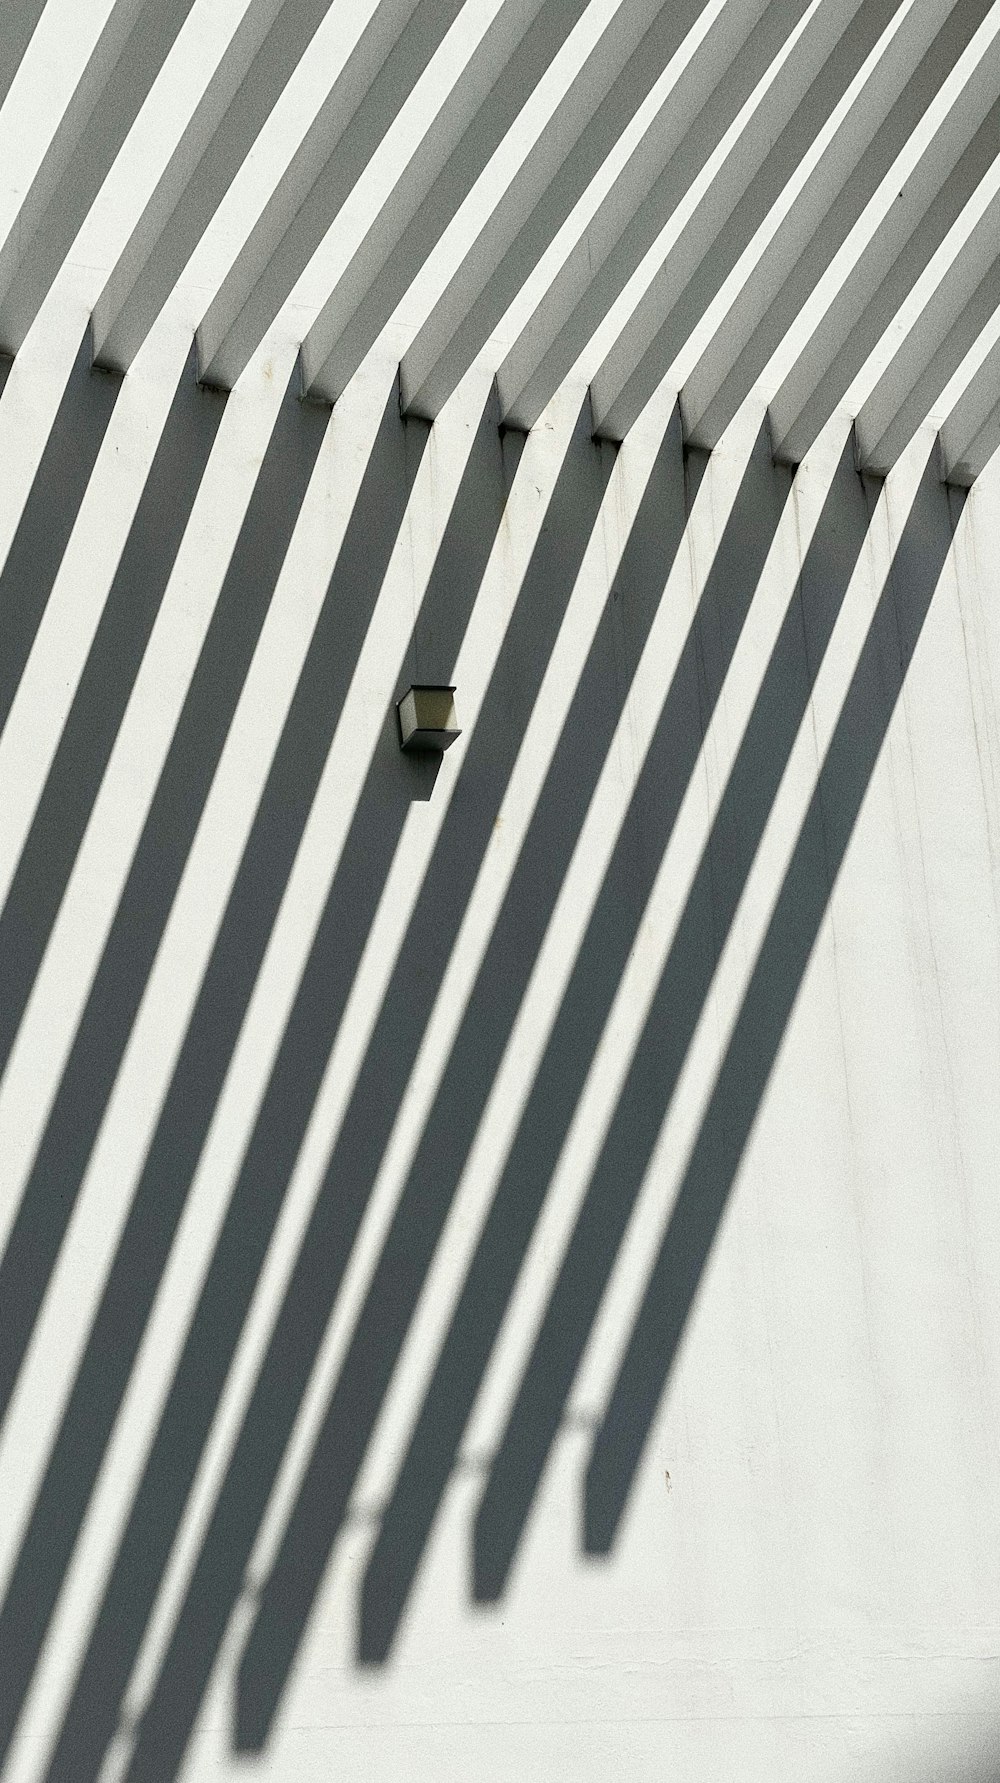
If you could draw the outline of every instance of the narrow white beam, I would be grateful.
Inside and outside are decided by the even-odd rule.
[[[0,308],[35,237],[43,224],[84,132],[97,107],[132,32],[150,0],[117,0],[89,57],[44,158],[20,206],[17,217],[0,249]],[[9,352],[15,352],[21,341],[8,338],[0,323],[0,347]]]
[[[1000,95],[1000,6],[994,6],[925,114],[910,143],[894,163],[822,279],[807,317],[810,335],[770,400],[773,445],[777,460],[796,464],[843,398],[845,381],[837,359],[873,298],[902,254],[915,277],[926,265],[937,244],[939,221],[931,207]]]
[[[300,55],[328,9],[329,0],[252,0],[96,303],[92,319],[94,361],[107,369],[126,371],[186,263],[208,220],[255,139],[289,72],[287,48],[290,40]],[[279,18],[281,37],[269,42],[270,57],[258,55]]]
[[[825,217],[846,187],[905,88],[914,80],[922,84],[926,104],[933,98],[934,71],[923,66],[929,48],[955,18],[954,0],[903,0],[788,183],[785,191],[755,234],[735,273],[731,300],[716,322],[710,340],[683,384],[680,400],[686,441],[708,451],[716,445],[746,392],[731,376],[752,336],[767,328],[777,299],[806,250],[822,240]],[[781,319],[772,322],[767,344],[759,348],[764,364],[780,343]]]
[[[669,161],[674,191],[682,194],[697,168],[705,133],[691,131],[707,105],[711,130],[720,135],[731,117],[723,84],[738,57],[743,71],[748,54],[768,63],[774,52],[756,29],[768,0],[719,0],[707,5],[627,127],[611,161],[594,179],[560,234],[576,233],[574,242],[561,257],[558,269],[499,369],[497,380],[502,421],[525,432],[532,426],[590,337],[594,316],[603,317],[626,281],[617,249],[634,218],[650,209],[650,196]],[[783,32],[782,8],[771,5],[768,16],[774,31]]]
[[[664,338],[664,325],[689,281],[695,276],[713,242],[745,196],[779,134],[784,130],[828,59],[843,51],[842,39],[862,0],[814,0],[747,101],[716,153],[671,220],[669,238],[656,243],[647,258],[650,279],[591,384],[595,431],[604,438],[622,439],[662,377],[675,353]]]
[[[388,263],[439,175],[456,151],[461,153],[464,138],[474,132],[477,115],[501,78],[543,5],[543,0],[505,0],[443,101],[433,122],[335,286],[302,345],[303,391],[308,397],[336,401],[391,312],[392,297],[384,287]],[[391,292],[400,299],[409,281],[403,268],[396,267]],[[419,268],[414,262],[410,276]]]
[[[487,302],[485,316],[477,306],[529,218],[537,241],[547,246],[576,194],[566,203],[565,187],[574,186],[570,164],[590,121],[615,88],[608,126],[610,148],[652,82],[650,71],[632,63],[626,81],[618,82],[664,3],[658,0],[594,0],[492,159],[469,199],[470,207],[486,202],[473,240],[405,355],[400,369],[404,411],[432,420],[484,343],[499,317]],[[697,10],[690,5],[678,8],[677,42]],[[522,281],[531,271],[537,252],[517,268]]]
[[[1000,311],[989,326],[992,342],[940,430],[939,442],[942,473],[945,481],[968,488],[982,472],[1000,445]]]
[[[887,474],[976,338],[976,320],[985,302],[992,307],[1000,300],[1000,159],[942,243],[915,292],[886,333],[899,337],[891,358],[857,414],[855,428],[859,467],[877,474]],[[925,295],[922,307],[914,315],[915,302]],[[980,292],[984,303],[972,302]]]
[[[107,20],[0,253],[0,348],[13,353],[20,347],[150,89],[193,4],[193,0],[119,0]]]
[[[201,322],[198,333],[200,375],[203,382],[229,390],[248,362],[389,127],[405,91],[415,83],[459,9],[459,0],[381,0]],[[366,99],[366,127],[358,127]]]

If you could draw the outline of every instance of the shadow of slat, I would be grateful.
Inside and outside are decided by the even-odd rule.
[[[702,1275],[762,1100],[950,546],[962,497],[941,487],[932,455],[899,540],[763,942],[612,1391],[595,1439],[586,1475],[583,1537],[587,1552],[607,1553],[614,1540],[655,1414],[662,1397],[697,1285]],[[650,1146],[628,1153],[631,1176],[645,1167]]]
[[[463,760],[460,775],[278,1316],[272,1337],[149,1708],[142,1720],[130,1778],[160,1775],[166,1754],[178,1766],[225,1627],[243,1587],[247,1562],[436,996],[603,494],[613,455],[592,444],[588,404],[580,416]],[[284,1151],[282,1107],[304,1042],[299,1018],[294,1016],[247,1153],[231,1221],[223,1233],[161,1426],[143,1498],[122,1549],[101,1627],[110,1649],[118,1638],[116,1618],[132,1595],[131,1582],[157,1524],[164,1491],[170,1486],[169,1515],[180,1514],[170,1481],[175,1446],[194,1415],[201,1429],[214,1408],[202,1400],[204,1374],[218,1347],[231,1352],[252,1284],[244,1259],[261,1255],[285,1180],[273,1177],[269,1162],[275,1142]],[[334,1477],[324,1483],[321,1529],[305,1554],[296,1584],[307,1607],[339,1524],[409,1316],[419,1263],[410,1259],[414,1273],[401,1283],[395,1318],[383,1329],[379,1354],[367,1352],[360,1374],[353,1354],[347,1368],[351,1410],[341,1432]],[[337,941],[329,928],[304,976],[305,1010],[314,1009]],[[97,1672],[66,1743],[67,1756],[78,1748],[100,1699]],[[301,1624],[292,1620],[290,1661]]]
[[[325,429],[326,416],[304,412],[290,388],[283,401],[219,595],[31,1172],[4,1269],[17,1272],[18,1289],[7,1296],[3,1349],[5,1386],[11,1387],[83,1178],[195,834]],[[172,1232],[175,1205],[164,1198],[151,1206],[138,1200],[104,1293],[0,1617],[0,1738],[6,1739],[76,1537],[146,1319]],[[177,415],[170,422],[144,494],[148,519],[130,541],[105,612],[111,611],[104,644],[91,663],[91,684],[77,724],[88,746],[94,746],[94,713],[99,712],[102,751],[113,740],[139,635],[134,631],[127,651],[121,627],[145,629],[167,578],[223,404],[197,388],[190,362],[179,389]],[[53,898],[59,857],[39,848],[38,869],[44,897]],[[61,807],[73,789],[67,784],[49,822],[63,821]]]
[[[618,723],[684,531],[686,514],[679,416],[675,410],[652,468],[604,612],[596,629],[513,874],[459,1028],[413,1164],[391,1243],[401,1255],[415,1241],[415,1227],[429,1218],[436,1237],[463,1173],[480,1121]],[[519,1225],[507,1206],[504,1221],[509,1257],[484,1270],[477,1254],[439,1371],[388,1514],[407,1549],[408,1562],[402,1563],[399,1544],[390,1544],[395,1564],[391,1607],[381,1619],[389,1631],[394,1628],[479,1383],[482,1361],[506,1307],[510,1258],[518,1254]],[[253,1727],[252,1687],[242,1688],[238,1714],[247,1731]],[[620,908],[623,925],[639,918],[631,897]],[[376,1300],[365,1315],[373,1325],[382,1313]],[[371,1659],[370,1642],[360,1640],[361,1657]]]
[[[370,1408],[380,1398],[396,1360],[454,1190],[499,1055],[496,1042],[507,1033],[516,1008],[506,1005],[502,1030],[486,1012],[485,984],[499,992],[498,955],[492,954],[486,980],[472,998],[479,1025],[462,1034],[468,1042],[464,1055],[459,1045],[444,1093],[408,1180],[322,1430],[262,1599],[240,1673],[237,1736],[240,1746],[258,1748],[266,1736],[336,1524],[329,1505],[343,1506],[373,1421]],[[452,1442],[478,1382],[483,1358],[506,1304],[508,1277],[526,1241],[524,1177],[505,1173],[506,1200],[492,1216],[487,1237],[470,1275],[448,1355],[456,1364],[442,1379],[442,1445],[438,1455],[419,1452],[430,1471],[425,1488],[404,1506],[419,1525],[434,1502],[442,1455],[447,1473]],[[700,732],[693,679],[679,674],[670,708],[669,743],[656,758],[663,775],[658,791],[660,823],[669,825],[683,796]],[[641,909],[635,895],[636,860],[626,848],[627,866],[615,887],[615,939],[606,937],[611,953],[626,952]],[[501,920],[502,938],[510,941],[520,926],[527,933],[524,965],[532,963],[549,909],[530,909],[530,880],[517,888],[522,895]],[[734,646],[751,598],[734,575],[729,577],[719,647],[721,655]],[[565,740],[582,752],[581,783],[585,794],[599,766],[589,759],[577,725]],[[515,992],[523,988],[518,951],[507,950],[506,971]],[[770,461],[762,439],[755,464],[766,489],[774,487]],[[736,524],[729,543],[746,566],[748,528]],[[567,757],[563,757],[542,798],[543,809],[557,785],[566,791]],[[482,1050],[488,1069],[483,1075],[469,1049]],[[586,803],[582,800],[571,827],[573,841]],[[754,490],[755,506],[761,499],[760,484]],[[550,836],[558,862],[560,844]],[[501,1008],[511,995],[503,989]]]
[[[0,918],[0,1059],[7,1059],[87,825],[200,483],[222,411],[223,403],[197,388],[191,361],[183,373],[51,765]],[[0,1405],[6,1404],[9,1381],[9,1322],[0,1363]],[[5,1284],[0,1277],[0,1293],[9,1309]]]
[[[390,393],[244,853],[171,1080],[45,1479],[8,1598],[12,1643],[24,1688],[38,1652],[23,1632],[43,1591],[50,1606],[112,1429],[296,854],[374,605],[395,544],[428,434],[426,426],[401,421],[396,387]],[[117,1721],[120,1701],[221,1389],[286,1182],[275,1153],[262,1160],[272,1218],[238,1189],[224,1230],[225,1260],[238,1270],[222,1292],[209,1290],[193,1323],[162,1440],[155,1445],[52,1762],[52,1776],[96,1777]],[[263,511],[246,535],[240,563],[249,575],[258,559],[279,568],[328,413],[291,403],[288,426],[316,430],[293,488],[279,441],[272,464],[274,485]],[[374,874],[352,883],[352,921],[365,933],[382,882]],[[192,713],[185,754],[213,733],[208,714],[198,707]],[[255,530],[273,520],[272,501],[281,517],[276,540],[268,546]],[[400,783],[400,808],[413,796],[413,778],[406,773]],[[241,599],[239,574],[226,584],[232,602]],[[215,648],[226,648],[227,627],[220,626]],[[205,698],[211,695],[212,675],[205,673]],[[395,761],[410,769],[394,741]]]
[[[737,643],[782,505],[775,491],[789,480],[773,471],[763,434],[757,442],[662,709],[656,733],[514,1140],[365,1576],[359,1615],[358,1654],[367,1663],[386,1659],[537,1219],[659,862],[694,768],[703,732]],[[666,502],[661,480],[640,513],[618,579],[626,599],[642,576],[653,583],[639,594],[655,610],[684,522]],[[464,1068],[460,1041],[413,1172],[425,1201],[435,1178],[460,1168],[465,1156],[450,1156],[451,1133],[465,1130],[460,1114]],[[592,723],[585,672],[546,791],[565,797],[564,780],[578,752],[587,755],[584,733],[590,731],[601,761],[611,735]],[[530,882],[517,877],[512,885],[510,921],[524,920],[523,906],[531,897]],[[633,634],[630,655],[622,664],[622,698],[638,662],[642,638]],[[588,793],[600,763],[595,759],[583,787]],[[485,971],[476,992],[492,989]],[[552,821],[543,796],[538,811]],[[535,845],[546,846],[541,826]],[[474,995],[470,1009],[483,1013]],[[471,1023],[465,1049],[473,1045]]]
[[[789,603],[705,847],[698,864],[642,1034],[555,1283],[477,1514],[474,1541],[474,1595],[494,1600],[504,1589],[535,1495],[662,1123],[671,1101],[808,702],[812,687],[866,536],[868,513],[849,444],[840,462]]]
[[[29,994],[141,662],[222,414],[223,402],[197,388],[190,359],[184,370],[0,921],[3,1053],[6,1058]],[[0,1407],[5,1414],[71,1215],[90,1151],[144,981],[143,976],[128,1000],[113,930],[0,1265],[0,1296],[4,1309],[0,1351]],[[87,1496],[88,1478],[69,1480],[55,1516],[44,1519],[41,1531],[29,1530],[0,1619],[0,1751],[5,1749],[79,1520],[74,1514],[74,1496]],[[126,954],[125,984],[139,963]],[[114,996],[109,996],[108,977],[115,977]]]
[[[8,1058],[71,873],[195,499],[223,410],[221,400],[198,389],[190,359],[182,375],[0,917],[0,1061]],[[0,1302],[5,1306],[0,1349],[0,1416],[4,1415],[73,1207],[80,1173],[69,1174],[78,1160],[61,1152],[53,1177],[34,1167],[0,1264]],[[76,1146],[93,1138],[93,1122],[86,1132],[73,1132]]]
[[[89,345],[86,335],[78,352],[0,576],[0,731],[6,724],[12,704],[99,453],[120,388],[120,380],[108,374],[91,372]],[[11,1039],[6,1012],[0,1012],[0,1059],[5,1060]],[[0,377],[5,383],[12,361],[0,357]]]

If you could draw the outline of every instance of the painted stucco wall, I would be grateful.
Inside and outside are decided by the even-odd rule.
[[[618,451],[592,443],[582,391],[566,390],[527,441],[497,433],[489,375],[470,377],[434,428],[400,420],[391,362],[377,362],[333,412],[296,401],[292,347],[261,362],[227,400],[196,387],[183,330],[162,328],[124,382],[90,371],[83,324],[68,302],[16,360],[0,398],[0,448],[8,472],[0,585],[4,1258],[2,1517],[5,1777],[524,1778],[598,1776],[827,1780],[991,1777],[998,1736],[998,962],[997,483],[987,475],[965,500],[941,485],[927,434],[882,485],[857,476],[845,419],[794,474],[774,466],[759,412],[709,458],[684,454],[666,397]],[[393,702],[412,679],[455,681],[463,736],[437,768],[399,753]]]
[[[797,472],[776,466],[756,393],[713,454],[684,453],[672,394],[657,396],[620,448],[593,443],[585,387],[567,384],[526,439],[497,429],[493,344],[432,425],[400,419],[396,367],[436,276],[430,268],[334,410],[297,400],[296,347],[324,294],[307,276],[228,398],[196,385],[192,334],[305,110],[320,103],[322,57],[300,69],[125,378],[92,371],[87,322],[173,139],[244,9],[197,5],[69,249],[0,391],[0,1775],[18,1783],[345,1779],[352,1783],[550,1783],[551,1778],[721,1783],[995,1783],[1000,1774],[1000,921],[1000,642],[997,462],[966,496],[941,485],[932,424],[882,482],[857,475],[848,415],[825,429]],[[51,0],[2,120],[10,217],[79,76],[95,26],[71,0]],[[438,765],[400,754],[393,702],[416,680],[454,682],[463,736]]]

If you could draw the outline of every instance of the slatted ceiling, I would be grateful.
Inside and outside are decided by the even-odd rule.
[[[654,248],[649,280],[592,383],[597,432],[609,438],[621,438],[641,411],[681,342],[669,338],[669,319],[685,288],[760,169],[776,137],[783,131],[827,60],[839,44],[857,6],[836,0],[813,0],[792,32],[774,45],[774,54],[710,161],[680,201],[669,226],[669,237]]]
[[[911,369],[912,382],[901,380],[898,405],[880,437],[873,438],[874,428],[866,423],[863,433],[858,434],[859,463],[874,473],[885,475],[928,416],[946,414],[950,405],[947,394],[967,357],[969,342],[978,342],[995,323],[1000,302],[1000,260],[995,260],[920,374]],[[952,281],[945,279],[940,288],[947,293]],[[953,287],[961,295],[961,287]]]
[[[482,117],[537,19],[543,0],[506,0],[502,6],[481,6],[483,32],[453,86],[445,95],[433,124],[403,171],[389,199],[371,225],[302,344],[303,389],[308,396],[335,401],[376,339],[419,267],[412,259],[422,244],[411,236],[409,267],[400,245],[453,157],[466,172],[469,185],[482,159],[481,118],[489,139],[489,121]],[[534,83],[527,75],[539,73],[538,62],[548,47],[544,39],[537,46],[534,70],[521,68],[513,85],[523,103]]]
[[[238,168],[247,155],[285,82],[322,20],[330,0],[305,0],[294,7],[281,0],[252,0],[99,297],[91,319],[95,362],[107,369],[125,371],[142,344]],[[271,53],[261,55],[266,43]]]
[[[198,331],[199,361],[203,381],[228,390],[243,370],[330,227],[461,8],[461,0],[381,0],[367,26],[205,316]]]
[[[972,335],[986,324],[1000,300],[1000,156],[986,179],[982,181],[932,260],[901,315],[891,323],[885,334],[897,341],[888,363],[857,411],[856,430],[859,461],[863,468],[881,473],[891,467],[912,436],[914,412],[909,399],[919,387],[929,413],[961,358],[960,341],[969,338],[970,304],[974,304],[980,320]]]
[[[374,0],[355,44],[330,68],[328,93],[201,316],[198,361],[205,381],[230,389],[271,330],[300,332],[305,394],[335,402],[389,322],[402,345],[401,388],[407,411],[433,419],[476,358],[490,357],[505,425],[530,428],[565,378],[589,378],[596,431],[620,439],[663,381],[679,391],[686,438],[712,448],[752,389],[769,404],[776,454],[796,463],[836,407],[855,413],[862,467],[887,471],[922,421],[945,414],[941,462],[958,481],[979,473],[998,441],[996,320],[1000,206],[1000,0],[422,0]],[[332,0],[250,0],[193,113],[179,123],[176,147],[94,304],[93,341],[99,363],[125,371],[173,295],[189,260],[328,12]],[[0,340],[16,350],[194,0],[116,0],[0,253]],[[37,0],[9,0],[12,57],[19,60],[41,9]],[[384,142],[378,214],[364,215],[367,170]],[[416,89],[426,95],[412,140],[392,126]],[[304,289],[313,317],[299,323]]]
[[[648,0],[623,0],[616,8],[606,0],[594,0],[493,160],[512,174],[493,201],[486,205],[477,235],[403,358],[400,372],[405,412],[433,420],[490,336],[512,299],[537,263],[589,173],[593,145],[586,140],[588,127],[608,99],[613,99],[610,117],[616,136],[658,70],[643,70],[634,56],[661,7]]]
[[[941,465],[945,480],[969,487],[985,468],[1000,444],[1000,313],[998,311],[971,350],[969,357],[975,358],[975,368],[970,374],[960,395],[950,404],[940,432]],[[990,342],[984,354],[980,351],[983,340]]]
[[[963,9],[946,0],[919,5],[903,0],[825,122],[792,168],[784,189],[746,248],[708,343],[683,380],[680,405],[687,438],[705,450],[715,446],[749,388],[779,348],[790,319],[808,302],[809,295],[921,116],[921,102],[931,96],[971,34],[968,5]]]
[[[117,0],[90,56],[11,231],[0,250],[0,349],[12,354],[20,347],[137,115],[191,9],[194,0]]]
[[[622,148],[653,89],[669,68],[680,44],[703,12],[703,0],[684,0],[684,5],[663,7],[625,66],[578,135],[571,110],[566,114],[574,128],[574,141],[553,178],[541,187],[540,195],[462,319],[461,328],[450,350],[451,362],[445,387],[448,391],[485,345],[494,365],[499,355],[492,352],[492,339],[502,337],[506,346],[530,316],[532,305],[561,266],[566,241],[574,239],[578,209],[598,182],[609,183],[627,155]],[[462,269],[462,255],[473,242],[465,242],[453,261],[456,274]],[[470,233],[474,241],[479,228],[474,219]],[[554,121],[558,127],[565,121],[557,111]]]
[[[33,167],[35,142],[29,141],[25,151],[24,171],[14,162],[20,145],[16,140],[4,145],[10,153],[5,182],[18,203],[0,246],[0,310],[33,239],[61,185],[73,155],[116,64],[141,5],[141,0],[115,0],[108,6],[105,0],[104,15],[97,13],[98,27],[83,65],[37,165]],[[47,75],[51,44],[42,43],[42,65],[24,70],[34,77],[32,85],[40,85],[43,73]],[[24,111],[24,96],[18,92],[12,111]],[[0,337],[0,345],[11,354],[21,342],[4,343]]]
[[[888,291],[900,281],[893,276],[897,263],[905,268],[905,283],[910,285],[923,269],[950,221],[934,203],[952,175],[959,174],[962,158],[997,99],[1000,83],[1000,11],[994,7],[927,111],[855,227],[817,295],[822,306],[806,346],[770,400],[774,451],[788,462],[797,463],[842,398],[851,377],[837,358],[849,344],[855,361],[866,357],[861,344],[872,344],[896,310],[898,300],[886,302]],[[966,196],[960,183],[954,198]]]
[[[359,363],[360,349],[371,345],[374,337],[370,323],[362,334],[357,325],[357,308],[353,296],[353,267],[328,301],[303,345],[303,372],[306,391],[334,401]],[[453,193],[460,183],[464,197],[505,134],[491,129],[486,104],[468,118],[462,139],[457,142],[451,157],[454,169],[451,184]],[[374,298],[384,322],[387,318],[383,285],[383,261],[376,281],[371,279],[363,290],[363,303]],[[529,99],[535,80],[525,82],[526,67],[520,74],[519,105],[512,109],[508,102],[507,128],[513,123],[518,109]],[[638,138],[641,144],[656,147],[656,130],[643,127]],[[713,6],[704,10],[718,14],[723,8],[724,0],[713,0]],[[574,21],[570,7],[565,7],[567,34]],[[636,130],[635,118],[621,132],[625,136]],[[550,41],[547,46],[549,61],[558,45]],[[412,238],[411,250],[419,248],[417,235]],[[536,77],[541,70],[535,53]],[[754,0],[758,12],[764,0]],[[585,7],[578,4],[577,13],[581,15]],[[505,23],[502,14],[497,24]]]
[[[739,100],[731,89],[746,79],[747,63],[768,55],[757,27],[766,9],[760,0],[743,4],[706,6],[621,136],[612,179],[602,167],[563,228],[565,240],[554,274],[497,373],[501,414],[505,424],[526,430],[532,426],[620,294],[668,200],[656,189],[666,169],[676,192],[686,189],[689,174],[711,149],[697,125],[708,123],[716,137]],[[793,23],[805,0],[769,11],[779,33]],[[736,62],[740,68],[737,82],[732,79]]]
[[[757,283],[758,311],[754,316],[752,287],[757,263],[780,247],[788,261],[808,226],[803,204],[787,214],[815,152],[825,167],[827,157],[816,141],[830,137],[828,121],[844,104],[871,47],[892,5],[861,7],[783,125],[794,102],[794,90],[776,107],[772,89],[781,83],[783,54],[793,43],[792,30],[782,31],[773,11],[766,22],[772,29],[771,53],[757,80],[748,80],[744,103],[757,88],[758,104],[751,102],[748,128],[737,127],[716,155],[716,166],[699,175],[700,191],[676,178],[674,164],[667,168],[662,189],[651,194],[654,218],[674,211],[673,221],[646,258],[645,288],[613,341],[605,363],[595,368],[595,402],[605,431],[614,438],[625,423],[623,412],[632,401],[636,414],[664,374],[681,386],[698,361],[701,338],[721,332],[724,376],[727,343],[731,359],[773,301],[774,274]],[[805,39],[816,16],[797,20]],[[668,199],[671,188],[685,195],[675,208]],[[740,57],[740,72],[751,73],[750,57]],[[759,140],[757,155],[750,155],[754,133]],[[714,366],[714,354],[709,353],[702,365]],[[582,306],[585,312],[593,303],[589,292]],[[631,378],[621,381],[633,360]],[[779,243],[773,238],[784,220]]]

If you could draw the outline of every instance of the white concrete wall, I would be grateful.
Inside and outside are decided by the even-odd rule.
[[[432,273],[416,285],[334,410],[296,400],[295,348],[322,305],[336,243],[302,280],[228,399],[195,384],[193,332],[325,91],[339,14],[329,17],[124,378],[90,370],[88,319],[177,137],[246,8],[196,3],[120,154],[125,115],[97,119],[58,231],[65,256],[0,390],[0,1770],[10,1783],[335,1778],[361,1783],[526,1783],[575,1778],[753,1783],[992,1783],[1000,1776],[1000,1204],[998,1198],[1000,769],[997,460],[966,497],[941,485],[932,423],[882,481],[857,475],[848,415],[835,417],[795,473],[773,463],[758,389],[711,456],[683,453],[674,399],[661,391],[619,449],[592,441],[583,384],[565,385],[526,440],[499,431],[492,373],[513,341],[500,333],[433,423],[400,419],[396,366],[435,297]],[[7,210],[13,218],[102,21],[51,0],[0,119]],[[437,767],[399,753],[393,703],[410,681],[454,680],[463,736]],[[27,272],[46,284],[44,238]]]
[[[525,443],[498,435],[488,374],[469,378],[434,428],[400,420],[390,361],[374,363],[332,414],[284,395],[293,351],[266,358],[226,401],[196,388],[182,328],[159,329],[123,383],[87,369],[83,312],[64,299],[17,357],[0,399],[4,465],[2,636],[3,1308],[2,1554],[5,1777],[495,1779],[591,1776],[903,1781],[992,1777],[1000,1723],[998,1495],[998,620],[993,583],[1000,489],[988,473],[965,500],[941,486],[927,433],[881,485],[855,473],[847,423],[828,431],[793,478],[749,412],[713,456],[684,458],[667,398],[618,451],[592,443],[581,391],[566,389]],[[454,679],[464,735],[436,770],[398,752],[392,703],[410,679]]]

